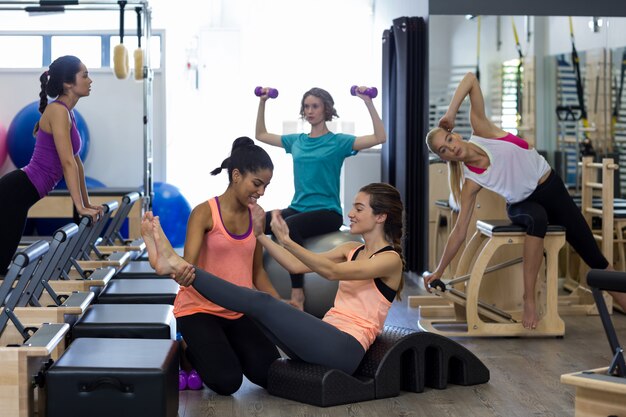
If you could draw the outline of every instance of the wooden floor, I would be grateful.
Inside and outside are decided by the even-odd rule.
[[[272,396],[263,389],[246,380],[238,392],[228,397],[219,396],[206,388],[201,391],[185,391],[180,393],[179,417],[230,416],[282,416],[286,417],[377,416],[391,417],[426,416],[500,416],[505,417],[574,416],[574,388],[559,383],[561,374],[575,371],[608,366],[611,358],[610,350],[599,317],[571,317],[564,317],[566,324],[566,336],[561,339],[550,338],[528,339],[513,338],[497,339],[455,339],[476,354],[490,370],[491,380],[487,384],[470,387],[450,386],[444,390],[427,389],[420,394],[402,392],[399,397],[326,408],[320,408]],[[418,294],[423,292],[416,279],[409,277],[402,302],[395,302],[387,320],[387,324],[417,328],[418,313],[416,309],[409,309],[406,305],[406,295]],[[616,312],[612,317],[618,336],[626,338],[626,316]]]

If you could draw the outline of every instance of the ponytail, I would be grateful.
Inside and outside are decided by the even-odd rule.
[[[402,237],[394,236],[389,236],[392,240],[392,244],[394,251],[396,251],[400,257],[402,261],[403,272],[406,267],[406,263],[403,254],[403,246]],[[404,273],[400,282],[397,290],[396,295],[397,300],[401,300],[401,293],[403,289],[404,283]]]
[[[384,226],[385,237],[401,258],[403,271],[405,270],[406,264],[403,256],[402,241],[404,237],[404,212],[403,205],[400,194],[396,188],[388,184],[382,183],[371,183],[361,188],[360,191],[369,195],[370,199],[370,205],[374,214],[386,214],[386,218]],[[396,293],[396,297],[399,301],[404,284],[404,274],[403,274]]]
[[[230,161],[230,157],[229,157],[225,159],[220,166],[211,171],[210,174],[213,176],[218,175],[223,169],[227,169]]]
[[[67,55],[58,58],[50,64],[49,69],[43,72],[39,78],[40,82],[39,105],[38,111],[43,114],[48,104],[48,97],[55,98],[63,94],[63,83],[68,83],[72,84],[76,82],[76,75],[80,70],[81,61],[76,56]],[[33,135],[39,130],[39,122],[37,122],[34,129]]]
[[[217,175],[224,169],[228,169],[229,183],[232,182],[232,170],[237,169],[242,175],[248,172],[256,172],[260,169],[268,169],[273,171],[274,167],[270,157],[264,149],[255,144],[251,138],[244,136],[234,140],[231,151],[231,155],[223,161],[219,167],[211,171],[211,175]]]
[[[48,82],[48,76],[49,72],[47,70],[42,73],[40,77],[40,81],[41,89],[39,95],[40,98],[39,111],[42,115],[48,103],[48,100],[46,90]]]
[[[48,72],[46,69],[41,75],[39,79],[41,88],[40,90],[39,97],[40,97],[39,106],[38,110],[42,115],[48,103],[48,100],[46,90],[48,82]],[[38,132],[39,128],[39,121],[37,121],[33,131],[33,137]]]

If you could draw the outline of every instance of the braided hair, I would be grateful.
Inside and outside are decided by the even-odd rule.
[[[41,87],[39,95],[40,99],[38,110],[42,115],[48,104],[48,97],[54,98],[63,94],[64,83],[76,83],[76,75],[80,70],[81,61],[76,56],[67,55],[58,58],[50,64],[49,69],[43,72],[39,78]],[[39,130],[39,122],[38,121],[34,129],[34,134]]]
[[[39,95],[40,99],[39,112],[43,113],[48,103],[48,97],[54,98],[63,94],[63,83],[76,83],[76,75],[80,70],[81,61],[76,56],[67,55],[58,58],[50,65],[48,70],[43,72],[40,77],[41,89]]]

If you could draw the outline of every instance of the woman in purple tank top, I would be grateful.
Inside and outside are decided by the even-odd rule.
[[[79,214],[91,216],[95,221],[100,215],[102,208],[90,204],[85,182],[83,165],[78,154],[81,144],[81,140],[72,111],[79,99],[89,95],[92,81],[84,64],[75,56],[63,56],[54,61],[40,77],[41,85],[39,112],[43,113],[34,130],[37,139],[31,160],[23,169],[14,170],[0,179],[0,226],[2,235],[0,242],[0,275],[6,270],[19,243],[30,207],[50,192],[64,176],[74,205]],[[48,106],[48,97],[57,99]]]

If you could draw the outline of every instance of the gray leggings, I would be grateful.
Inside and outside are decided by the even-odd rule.
[[[352,336],[321,320],[263,292],[235,285],[196,267],[196,277],[193,286],[201,295],[216,304],[230,310],[243,313],[256,322],[259,326],[273,342],[292,358],[341,370],[349,374],[356,370],[365,353],[361,344]]]

